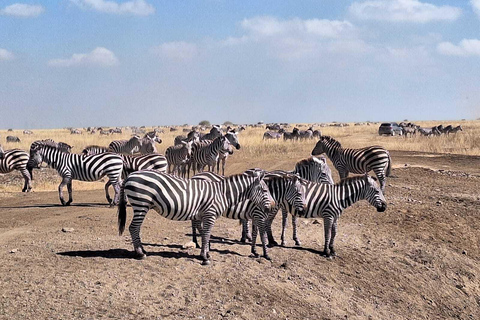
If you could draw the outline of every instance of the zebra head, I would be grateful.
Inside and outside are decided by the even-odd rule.
[[[264,180],[265,175],[265,171],[260,169],[261,170],[254,169],[244,173],[245,175],[254,180],[251,183],[247,194],[247,198],[253,202],[259,208],[264,212],[268,212],[272,210],[276,205],[275,201],[272,196],[267,185]]]
[[[320,155],[324,153],[328,153],[329,150],[342,148],[339,142],[332,138],[328,136],[321,136],[311,153],[312,156],[315,156]]]
[[[29,160],[27,164],[27,168],[29,168],[29,172],[32,168],[40,168],[41,165],[44,159],[44,145],[40,144],[32,144],[30,150],[30,156]]]
[[[387,204],[384,196],[381,190],[372,177],[371,177],[367,174],[365,174],[365,183],[366,187],[365,194],[365,199],[373,206],[377,209],[377,212],[383,212],[387,209]]]
[[[234,146],[237,150],[240,149],[240,145],[238,141],[238,137],[236,132],[233,130],[229,130],[225,135],[225,136],[228,140],[232,146]]]
[[[233,154],[233,152],[232,145],[227,137],[228,136],[220,136],[220,137],[216,139],[220,139],[221,143],[221,147],[220,151],[224,153],[228,152],[229,155]]]
[[[300,177],[315,182],[321,183],[334,184],[330,167],[328,165],[324,156],[318,158],[313,156],[297,163],[295,167],[295,172],[300,173]]]

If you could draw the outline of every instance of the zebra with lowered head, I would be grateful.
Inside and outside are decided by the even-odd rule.
[[[335,237],[338,231],[338,220],[343,210],[360,200],[366,200],[380,212],[384,212],[388,206],[382,192],[374,180],[367,174],[366,175],[347,178],[334,185],[304,181],[305,191],[305,199],[307,206],[305,211],[297,213],[293,207],[287,208],[293,215],[297,215],[304,218],[313,218],[322,217],[324,221],[324,253],[326,257],[335,256],[336,254],[334,247]]]
[[[328,156],[339,173],[341,179],[345,179],[349,173],[363,174],[373,170],[379,181],[382,192],[385,190],[385,179],[391,174],[391,158],[389,152],[381,146],[371,146],[359,149],[343,148],[339,142],[328,136],[322,136],[312,151],[312,155],[320,155],[324,153]]]
[[[30,192],[32,188],[31,185],[31,176],[27,168],[27,164],[29,159],[29,155],[26,151],[18,149],[4,150],[0,144],[0,174],[8,173],[14,170],[18,170],[22,175],[24,179],[24,186],[21,192]]]
[[[27,165],[28,168],[40,167],[41,163],[45,162],[53,168],[57,170],[58,174],[62,177],[62,181],[58,187],[60,200],[63,205],[69,205],[72,201],[72,180],[89,181],[95,181],[99,180],[106,175],[109,179],[108,183],[113,185],[115,190],[115,197],[114,204],[118,203],[118,197],[120,186],[123,167],[123,160],[121,156],[113,153],[105,153],[89,156],[67,153],[53,146],[39,144],[31,147],[31,151],[30,158]],[[63,195],[63,187],[67,185],[69,196],[69,200],[65,201]],[[108,185],[106,185],[106,195],[108,192]]]
[[[149,170],[133,172],[124,182],[120,191],[120,201],[118,209],[118,216],[119,234],[123,233],[125,227],[127,202],[131,203],[134,213],[133,220],[129,227],[135,252],[138,258],[144,258],[145,254],[140,237],[140,229],[147,212],[152,208],[165,218],[178,221],[197,220],[202,221],[202,244],[201,255],[204,265],[210,264],[209,246],[211,231],[216,220],[227,208],[248,199],[264,210],[269,211],[275,204],[267,186],[263,180],[264,172],[257,172],[253,175],[235,175],[215,183],[201,180],[183,179],[167,174]]]

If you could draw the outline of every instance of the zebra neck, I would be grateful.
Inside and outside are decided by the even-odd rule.
[[[351,184],[353,183],[342,183],[335,186],[340,205],[344,209],[365,198],[364,191],[364,185],[357,183]]]
[[[231,177],[224,179],[220,184],[222,190],[225,197],[225,201],[227,206],[231,206],[248,199],[247,194],[248,187],[247,183],[240,178],[240,176],[231,176]]]

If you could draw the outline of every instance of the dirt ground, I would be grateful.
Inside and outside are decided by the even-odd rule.
[[[222,218],[218,220],[213,230],[212,265],[204,267],[198,257],[200,249],[181,249],[190,239],[190,223],[168,221],[151,210],[142,226],[142,238],[149,257],[140,261],[131,258],[132,246],[127,232],[120,237],[117,230],[116,209],[108,207],[102,190],[74,191],[74,202],[71,207],[60,207],[57,192],[0,193],[0,319],[333,319],[480,319],[480,157],[393,151],[392,156],[395,165],[392,177],[387,179],[387,212],[379,213],[364,200],[345,210],[340,220],[336,245],[339,257],[330,260],[321,255],[323,244],[323,221],[301,219],[299,230],[302,247],[295,247],[288,228],[289,240],[286,247],[276,247],[269,250],[274,261],[249,258],[250,246],[239,243],[240,229],[238,222]],[[273,159],[267,162],[253,161],[244,166],[291,169],[298,159]],[[277,216],[274,226],[274,235],[280,239],[280,220]],[[231,170],[239,167],[232,158]],[[133,215],[128,208],[128,224]]]

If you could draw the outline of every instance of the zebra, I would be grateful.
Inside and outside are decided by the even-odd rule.
[[[381,190],[376,183],[373,178],[366,173],[365,175],[346,178],[334,185],[304,181],[305,191],[305,197],[307,206],[305,211],[297,213],[293,207],[287,208],[292,214],[297,215],[303,218],[313,218],[322,217],[324,221],[324,236],[325,240],[323,253],[327,257],[335,256],[334,242],[338,229],[338,220],[343,210],[360,200],[366,200],[380,212],[384,212],[388,206]]]
[[[108,152],[108,148],[106,147],[95,145],[89,145],[82,150],[82,154],[86,156],[91,155],[103,153]]]
[[[208,134],[200,134],[200,139],[201,141],[206,140],[213,140],[221,136],[222,136],[222,134],[221,129],[217,126],[213,126]]]
[[[313,157],[309,157],[309,158],[298,161],[295,166],[294,170],[290,171],[277,170],[270,173],[274,174],[276,173],[281,174],[296,174],[301,178],[309,181],[333,185],[334,183],[331,172],[331,170],[324,157],[319,158]],[[267,231],[269,246],[276,246],[278,245],[273,236],[271,225],[278,211],[273,211],[268,220]],[[285,208],[281,208],[282,216],[281,246],[285,246],[286,240],[285,236],[287,224],[288,212]],[[301,242],[298,238],[297,228],[298,224],[298,217],[292,214],[292,222],[293,240],[295,241],[295,245],[300,246]],[[241,241],[244,242],[249,239],[248,221],[242,221],[242,236]]]
[[[30,130],[23,130],[23,134],[26,135],[30,135],[34,133]]]
[[[216,169],[217,174],[219,173],[220,161],[222,164],[222,175],[225,175],[225,164],[227,159],[229,155],[233,154],[233,149],[226,150],[222,148],[219,152],[219,156],[217,162],[217,171]],[[237,133],[233,130],[226,132],[225,136],[230,143],[235,149],[239,150],[241,147],[238,141],[238,137]]]
[[[142,154],[146,154],[157,153],[157,148],[156,150],[155,142],[160,143],[162,143],[162,141],[158,136],[157,137],[155,132],[151,132],[146,134],[144,138],[141,139],[140,144],[139,153]]]
[[[263,140],[271,140],[275,139],[277,140],[281,138],[282,137],[282,133],[270,131],[266,131],[263,135]]]
[[[182,141],[181,144],[173,146],[168,147],[165,152],[165,156],[167,160],[168,164],[168,173],[173,173],[180,177],[180,172],[181,170],[182,177],[185,178],[187,165],[189,161],[191,156],[192,148],[193,141],[188,142]]]
[[[193,130],[187,134],[187,136],[180,135],[175,137],[174,141],[174,145],[179,145],[183,142],[182,141],[186,142],[191,141],[195,141],[193,142],[199,141],[199,133]]]
[[[145,254],[140,237],[140,228],[149,209],[153,208],[161,215],[169,219],[178,221],[195,220],[201,220],[203,225],[202,232],[202,247],[201,251],[202,265],[210,265],[209,245],[211,230],[216,220],[228,207],[248,199],[264,210],[268,211],[276,205],[263,179],[265,174],[262,170],[252,175],[239,174],[231,176],[217,183],[191,179],[182,179],[165,173],[161,173],[151,170],[143,170],[132,173],[124,182],[120,190],[120,202],[118,208],[118,217],[119,235],[125,230],[127,201],[131,203],[134,213],[132,221],[129,227],[135,253],[138,258],[144,258]]]
[[[284,132],[283,135],[284,141],[289,140],[298,140],[299,138],[299,129],[295,127],[292,132]]]
[[[127,154],[132,155],[137,152],[139,152],[140,148],[142,144],[142,140],[139,136],[134,136],[128,140],[115,140],[110,143],[108,147],[108,151],[120,154]]]
[[[199,148],[192,151],[193,169],[195,175],[195,171],[202,172],[205,166],[208,166],[208,171],[213,171],[219,157],[219,153],[233,153],[229,139],[225,136],[221,135],[207,145]]]
[[[121,176],[123,167],[123,161],[121,156],[113,153],[105,153],[96,155],[86,156],[78,154],[71,154],[49,145],[43,145],[39,144],[32,147],[29,162],[28,160],[27,168],[39,167],[44,161],[53,168],[57,170],[58,174],[62,177],[62,181],[58,187],[60,200],[63,205],[69,205],[72,201],[72,180],[91,181],[96,181],[107,175],[109,180],[108,182],[114,186],[115,194],[114,204],[118,203],[118,198],[121,180]],[[63,196],[63,187],[67,185],[69,195],[69,199],[66,203]],[[106,185],[106,196],[108,193],[108,185]]]
[[[24,187],[22,188],[22,192],[29,192],[32,190],[31,183],[31,176],[27,168],[27,164],[29,159],[29,155],[26,151],[19,149],[4,150],[0,144],[0,174],[8,173],[14,170],[18,170],[22,175],[24,179]]]
[[[455,133],[455,134],[459,131],[463,131],[462,127],[460,126],[462,125],[458,125],[458,126],[452,128],[449,132],[450,133]]]
[[[71,129],[70,132],[70,134],[82,134],[82,131],[78,129]]]
[[[20,137],[14,136],[7,136],[6,138],[6,142],[14,142],[19,143],[22,141],[18,138]]]
[[[342,148],[341,144],[334,139],[328,136],[322,136],[312,151],[312,155],[318,155],[326,153],[339,173],[341,179],[348,177],[349,172],[357,174],[363,174],[373,170],[379,181],[382,192],[384,192],[385,186],[385,177],[389,176],[391,172],[391,158],[389,152],[381,146],[371,146],[359,149]]]
[[[269,189],[269,191],[277,205],[276,208],[285,206],[286,202],[300,212],[305,209],[305,203],[303,187],[301,186],[299,177],[297,175],[288,173],[267,173],[265,175],[264,180]],[[267,232],[266,234],[267,221],[270,214],[259,208],[251,201],[247,200],[228,207],[222,215],[227,218],[241,220],[241,221],[254,220],[254,228],[251,252],[253,257],[258,257],[255,244],[256,230],[255,226],[260,230],[260,234],[263,250],[263,257],[269,260],[271,260],[267,253],[266,240]],[[214,182],[220,182],[226,178],[211,172],[202,172],[191,178],[192,180],[199,179]],[[193,241],[198,248],[198,243],[196,237],[196,229],[201,230],[201,225],[199,221],[192,220],[192,227]],[[243,174],[250,175],[258,169],[250,169]]]
[[[32,156],[33,152],[34,149],[40,147],[38,146],[48,145],[56,148],[64,152],[69,153],[70,153],[73,147],[73,146],[63,142],[58,142],[58,143],[51,139],[45,139],[43,140],[37,140],[31,143],[30,150],[29,149],[30,154],[30,158]],[[31,180],[35,180],[33,178],[33,167],[26,166],[30,174]]]

